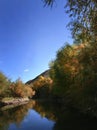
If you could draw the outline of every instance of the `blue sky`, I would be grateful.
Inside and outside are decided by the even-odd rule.
[[[42,6],[44,5],[41,0],[0,0],[0,69],[4,74],[10,78],[10,79],[15,80],[20,77],[23,81],[24,82],[25,82],[36,77],[36,76],[49,68],[49,62],[55,58],[56,52],[59,48],[63,46],[66,42],[72,43],[72,39],[70,33],[70,32],[66,27],[69,21],[67,14],[65,14],[64,5],[64,0],[61,0],[54,4],[53,8]]]

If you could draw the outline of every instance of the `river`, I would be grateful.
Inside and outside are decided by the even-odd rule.
[[[0,108],[0,130],[97,130],[97,119],[89,116],[88,115],[84,115],[76,110],[66,107],[66,106],[59,103],[55,103],[46,101],[38,101],[32,100],[27,103],[27,104],[12,108],[6,107],[4,107]]]

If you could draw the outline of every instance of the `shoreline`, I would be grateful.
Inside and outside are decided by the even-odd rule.
[[[4,98],[0,101],[0,106],[3,107],[1,106],[12,105],[17,105],[22,103],[30,101],[29,100],[29,98],[28,97],[22,98],[12,98],[14,97],[6,98],[8,97]]]

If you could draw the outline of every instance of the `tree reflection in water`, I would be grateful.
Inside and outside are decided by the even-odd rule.
[[[54,123],[53,122],[48,120],[49,119],[43,118],[41,118],[40,114],[35,111],[31,109],[30,109],[27,114],[22,121],[18,127],[16,124],[12,124],[9,126],[9,130],[52,130],[53,125]]]
[[[77,110],[71,109],[60,103],[58,105],[58,103],[43,101],[35,101],[31,100],[28,104],[16,107],[12,109],[9,109],[4,111],[0,111],[0,130],[66,130],[64,129],[69,130],[96,130],[97,128],[97,119],[92,117],[87,116],[89,115],[84,115],[78,112]]]
[[[52,130],[54,123],[54,121],[49,120],[46,118],[42,116],[40,115],[42,114],[40,114],[34,110],[36,105],[37,108],[38,104],[37,106],[35,101],[31,100],[28,104],[24,105],[11,109],[3,111],[2,112],[3,108],[1,109],[0,114],[0,130],[34,130],[32,129],[39,130]]]

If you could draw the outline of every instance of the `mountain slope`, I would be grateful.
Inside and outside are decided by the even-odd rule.
[[[26,82],[25,84],[32,84],[33,82],[38,80],[40,76],[43,76],[45,78],[51,77],[49,75],[49,69],[45,71],[33,79]]]

